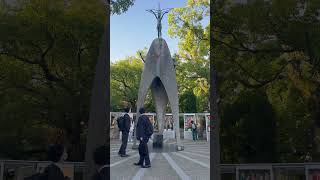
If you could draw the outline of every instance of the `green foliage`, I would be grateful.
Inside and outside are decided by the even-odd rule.
[[[179,104],[180,112],[183,113],[190,113],[197,112],[197,99],[193,92],[191,91],[187,91],[180,95],[179,100]]]
[[[320,81],[319,55],[319,40],[320,36],[318,11],[320,7],[319,2],[313,1],[303,2],[296,0],[250,1],[246,4],[236,3],[232,0],[224,1],[220,0],[215,2],[213,11],[212,22],[214,22],[210,38],[213,43],[212,52],[212,60],[218,73],[218,92],[220,99],[220,110],[225,115],[225,107],[236,102],[241,95],[240,92],[249,90],[259,92],[265,92],[275,112],[273,119],[276,123],[275,134],[276,154],[276,160],[283,162],[299,162],[304,161],[305,155],[311,153],[316,159],[316,148],[320,143],[314,138],[317,127],[314,127],[315,122],[319,122],[319,115],[320,99],[317,93]],[[232,119],[238,119],[239,114],[227,119],[222,118],[222,126],[233,122]],[[238,151],[240,146],[225,150],[231,154]],[[223,134],[231,133],[227,127],[223,127]],[[233,161],[227,158],[222,161]],[[230,140],[227,137],[224,141]]]
[[[174,9],[168,16],[169,28],[168,32],[171,37],[179,38],[179,51],[175,58],[177,62],[177,79],[180,93],[182,94],[186,91],[192,90],[197,97],[198,109],[192,112],[201,112],[208,110],[209,88],[209,78],[210,74],[209,67],[209,53],[210,45],[209,41],[210,35],[209,26],[209,1],[205,0],[198,1],[188,1],[187,7],[178,8]]]
[[[223,109],[222,118],[222,130],[223,134],[221,136],[223,159],[225,163],[264,163],[272,162],[276,160],[275,153],[275,114],[273,109],[266,96],[266,95],[256,92],[242,92],[238,98],[234,103],[226,105],[227,106]],[[238,151],[233,151],[235,149]]]
[[[136,108],[136,102],[138,97],[138,93],[140,82],[141,75],[143,67],[143,62],[137,57],[127,57],[126,59],[117,61],[117,62],[111,64],[110,73],[111,84],[110,88],[111,100],[111,111],[122,111],[125,106],[132,107],[134,111]]]
[[[125,12],[133,5],[135,0],[111,0],[110,2],[111,8],[112,15],[113,14],[118,14],[118,15]]]
[[[70,160],[82,161],[83,152],[78,153],[75,147],[81,144],[80,135],[84,128],[79,124],[88,120],[89,103],[94,67],[98,55],[97,51],[103,30],[105,13],[101,1],[69,1],[67,8],[62,0],[52,1],[40,0],[20,1],[19,8],[3,8],[0,17],[0,52],[1,76],[0,81],[1,107],[0,118],[1,126],[7,130],[1,132],[1,137],[7,137],[16,144],[6,146],[11,149],[16,149],[17,155],[9,155],[9,158],[15,158],[22,154],[26,154],[31,147],[44,151],[48,143],[55,143],[37,137],[48,137],[48,128],[60,129],[65,133],[66,143],[71,145],[70,150]],[[7,154],[6,149],[0,148],[3,154]],[[6,138],[0,140],[6,141]]]

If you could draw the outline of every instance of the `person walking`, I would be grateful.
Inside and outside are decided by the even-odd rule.
[[[148,144],[149,139],[153,133],[153,128],[152,124],[149,119],[144,113],[145,113],[145,109],[144,108],[140,108],[139,110],[140,116],[138,120],[137,126],[136,129],[136,139],[140,141],[139,148],[139,153],[140,157],[139,162],[133,164],[139,166],[140,166],[143,168],[150,168],[151,166],[150,158],[149,157]]]
[[[197,139],[197,126],[194,121],[191,121],[191,125],[192,131],[193,141],[196,141]]]
[[[128,116],[129,110],[129,108],[125,108],[125,114],[121,117],[118,120],[118,124],[119,128],[122,133],[122,138],[121,136],[122,142],[122,143],[118,153],[121,157],[126,157],[130,155],[126,154],[126,150],[128,139],[128,137],[130,129],[131,123],[131,119],[129,115]]]

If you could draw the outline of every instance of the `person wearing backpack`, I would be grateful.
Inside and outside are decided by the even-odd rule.
[[[109,161],[108,153],[105,153],[109,151],[108,150],[107,146],[103,145],[95,149],[93,156],[94,161],[97,167],[97,171],[94,175],[92,179],[93,180],[104,180],[109,179],[110,175],[109,171],[108,170],[108,159]]]
[[[62,169],[61,164],[66,160],[68,156],[66,150],[64,146],[59,144],[49,145],[48,155],[48,159],[52,162],[45,168],[44,172],[36,174],[26,178],[23,179],[26,180],[67,180],[71,179],[69,177],[65,177],[63,172]]]
[[[137,126],[136,129],[136,139],[140,141],[139,148],[139,153],[140,157],[139,162],[135,163],[133,165],[140,166],[143,168],[150,168],[151,166],[149,155],[148,146],[147,142],[148,144],[149,139],[153,133],[153,126],[148,117],[144,114],[145,112],[144,108],[140,108],[139,110],[140,116],[138,120]],[[145,166],[144,164],[145,162]]]
[[[118,125],[119,129],[122,133],[122,138],[121,136],[122,142],[122,144],[119,150],[118,154],[122,157],[127,157],[126,150],[128,139],[131,123],[131,119],[129,115],[128,116],[129,110],[129,108],[125,108],[125,114],[119,118],[118,119]]]
[[[196,141],[197,139],[197,125],[193,122],[195,121],[191,121],[191,125],[192,131],[193,141]]]

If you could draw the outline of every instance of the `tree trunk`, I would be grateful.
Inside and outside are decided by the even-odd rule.
[[[211,127],[210,137],[210,141],[213,141],[210,146],[213,145],[212,150],[213,148],[213,154],[210,155],[213,159],[212,170],[211,179],[218,180],[222,179],[221,178],[220,171],[220,135],[219,137],[220,129],[220,121],[218,113],[217,95],[216,76],[216,72],[213,66],[211,66],[211,88],[210,86],[211,93],[210,104],[211,102],[210,116],[211,114],[210,121],[210,126],[212,127],[212,124],[214,128],[212,128]]]
[[[99,55],[96,67],[91,98],[88,133],[86,148],[86,153],[85,158],[87,170],[85,176],[85,180],[90,180],[95,171],[95,164],[93,158],[93,153],[95,149],[99,146],[104,145],[109,141],[107,134],[109,134],[109,124],[110,126],[109,113],[111,112],[107,112],[109,106],[110,100],[110,91],[106,88],[109,87],[109,76],[108,74],[110,65],[106,62],[109,62],[110,54],[110,50],[109,38],[110,34],[109,23],[110,21],[109,10],[107,7],[107,13],[103,36],[102,43],[99,50]]]

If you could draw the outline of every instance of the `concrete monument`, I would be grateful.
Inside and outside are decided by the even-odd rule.
[[[179,116],[178,91],[176,79],[176,75],[174,62],[171,56],[169,49],[165,40],[161,38],[161,20],[164,14],[168,13],[168,10],[161,10],[159,5],[159,9],[156,14],[153,10],[148,10],[155,15],[158,21],[158,38],[153,41],[150,47],[144,62],[145,62],[143,72],[142,72],[137,104],[137,110],[144,106],[144,102],[149,88],[150,88],[155,102],[156,107],[157,119],[159,128],[159,132],[153,136],[155,141],[162,141],[160,142],[162,146],[162,144],[164,125],[165,116],[166,112],[165,112],[167,104],[170,103],[174,125],[174,129],[176,136],[177,146],[177,150],[183,150],[183,147],[181,143],[180,137]],[[136,140],[135,138],[133,148],[136,148]],[[139,117],[139,112],[137,112],[137,120]],[[137,122],[136,120],[135,125],[136,127]]]
[[[174,124],[174,130],[176,135],[177,147],[179,151],[183,149],[180,139],[179,115],[178,92],[177,84],[176,79],[176,74],[173,61],[171,57],[169,49],[165,40],[161,38],[158,38],[153,41],[145,59],[144,69],[141,76],[141,80],[138,94],[137,109],[144,106],[144,102],[149,88],[150,88],[155,102],[156,108],[157,118],[159,126],[159,134],[163,134],[165,116],[166,112],[165,111],[167,104],[170,103]],[[141,115],[137,111],[137,119]],[[136,143],[134,139],[134,148]],[[135,121],[135,127],[137,122]]]

